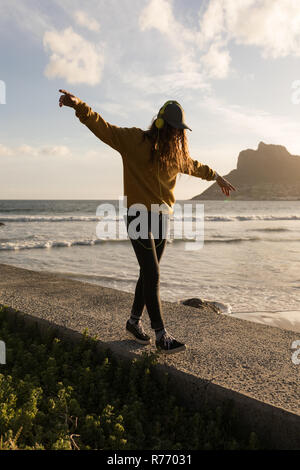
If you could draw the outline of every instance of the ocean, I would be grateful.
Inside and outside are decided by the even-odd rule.
[[[181,209],[192,201],[177,201],[175,214],[170,218],[170,232],[166,250],[160,262],[161,272],[160,290],[162,299],[174,302],[193,297],[217,302],[224,314],[281,327],[300,332],[300,201],[193,201],[194,211],[197,206],[202,208],[202,217],[192,214],[190,218],[191,225],[187,228],[183,238],[176,224],[182,220]],[[127,235],[123,218],[119,211],[119,201],[61,200],[1,200],[0,205],[0,235],[0,263],[41,271],[56,272],[68,277],[133,293],[139,270],[137,260]],[[107,217],[107,235],[99,238],[99,223],[105,219],[97,214],[97,207],[105,203],[114,208],[115,213]],[[199,238],[200,231],[195,233],[195,228],[203,228],[204,242],[197,250],[186,250],[186,243]]]

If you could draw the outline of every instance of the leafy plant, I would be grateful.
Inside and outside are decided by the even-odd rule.
[[[80,341],[60,340],[52,329],[42,333],[35,325],[28,326],[24,319],[11,313],[10,309],[3,306],[0,310],[0,339],[6,342],[7,363],[1,367],[0,382],[0,449],[45,449],[49,450],[96,449],[136,450],[141,449],[159,450],[196,449],[255,449],[260,447],[255,432],[250,432],[246,441],[240,438],[234,424],[237,420],[233,406],[212,409],[205,405],[202,412],[193,412],[184,408],[173,395],[167,374],[159,381],[153,372],[157,362],[157,353],[143,353],[141,358],[126,362],[116,359],[110,351],[97,349],[97,339],[89,336],[85,330]]]

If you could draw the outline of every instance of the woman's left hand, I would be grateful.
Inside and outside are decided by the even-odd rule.
[[[219,175],[216,181],[221,188],[222,192],[227,196],[231,195],[230,194],[230,191],[233,190],[235,191],[236,190],[235,187],[230,184],[227,180],[220,176]]]

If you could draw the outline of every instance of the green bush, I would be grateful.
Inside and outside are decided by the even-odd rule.
[[[152,373],[157,361],[157,353],[143,354],[141,359],[124,362],[116,359],[109,350],[98,351],[96,338],[90,338],[85,330],[81,341],[73,342],[57,338],[54,331],[49,329],[43,336],[36,326],[28,326],[23,319],[11,313],[3,306],[0,310],[0,339],[6,342],[7,364],[1,366],[0,383],[0,449],[97,449],[134,450],[147,449],[151,450],[236,449],[254,449],[259,447],[255,433],[250,433],[246,442],[240,438],[234,424],[234,409],[230,407],[211,409],[205,406],[203,412],[192,412],[181,406],[171,392],[167,373],[161,381]]]

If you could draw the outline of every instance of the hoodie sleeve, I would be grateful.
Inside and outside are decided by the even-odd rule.
[[[216,172],[207,165],[205,165],[196,160],[192,160],[193,162],[193,166],[191,174],[187,171],[189,170],[183,171],[183,173],[187,174],[207,180],[214,180],[216,175]]]
[[[102,141],[122,154],[127,152],[129,147],[132,146],[132,142],[133,132],[136,128],[119,127],[106,122],[101,115],[94,111],[85,102],[81,101],[75,106],[75,116],[85,125]]]

